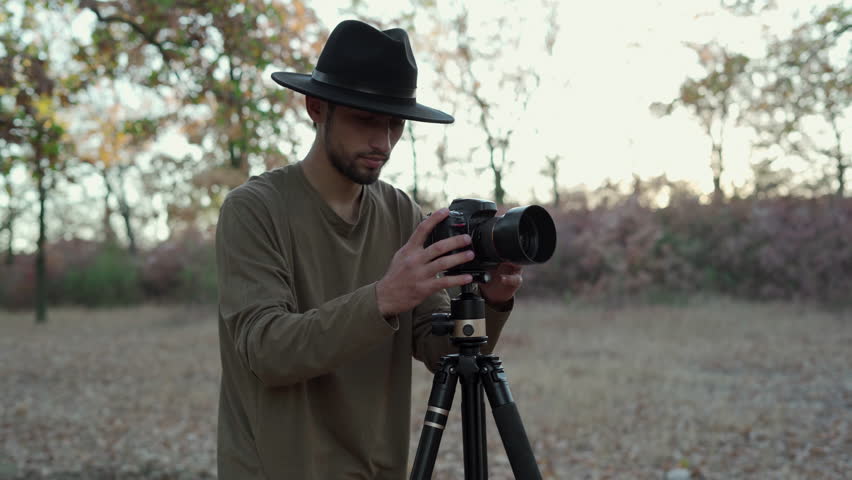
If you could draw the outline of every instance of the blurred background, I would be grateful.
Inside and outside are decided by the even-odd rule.
[[[601,424],[564,426],[542,449],[559,459],[547,464],[549,478],[561,478],[580,466],[600,478],[657,478],[662,473],[727,478],[773,473],[781,478],[840,478],[852,468],[848,413],[852,407],[852,376],[844,372],[852,345],[848,307],[852,300],[852,107],[852,3],[838,0],[643,0],[630,2],[389,0],[316,1],[308,0],[5,0],[0,7],[0,299],[5,340],[0,354],[9,383],[0,416],[0,478],[112,478],[120,470],[129,478],[193,478],[214,475],[212,438],[218,370],[215,339],[216,274],[213,239],[219,207],[229,191],[257,173],[301,160],[314,136],[301,96],[270,81],[272,71],[310,72],[329,31],[342,19],[359,18],[382,28],[403,27],[410,32],[419,68],[418,101],[454,114],[455,125],[409,124],[382,178],[407,191],[429,212],[463,196],[495,200],[502,209],[534,202],[546,206],[557,223],[559,244],[551,262],[526,269],[521,299],[542,328],[562,329],[555,320],[572,316],[594,333],[575,344],[550,344],[561,362],[585,364],[591,354],[602,374],[650,384],[659,393],[677,383],[651,374],[683,355],[701,354],[687,340],[712,342],[700,368],[671,375],[747,375],[709,381],[718,388],[763,372],[819,376],[820,406],[809,417],[798,402],[784,411],[759,409],[712,424],[724,445],[752,445],[764,438],[766,448],[791,452],[786,458],[739,464],[708,460],[697,417],[665,417],[670,405],[636,387],[614,395],[610,385],[585,384],[586,397],[555,396],[567,405],[624,408],[637,419],[643,403],[690,436],[640,437],[611,451],[588,439],[580,446],[571,439]],[[200,451],[134,457],[142,447],[126,440],[130,426],[106,414],[89,433],[96,450],[112,449],[115,458],[135,458],[125,472],[103,458],[60,460],[64,444],[34,427],[58,422],[49,412],[50,382],[37,387],[25,380],[53,370],[64,379],[73,358],[116,354],[107,376],[123,369],[139,344],[125,336],[130,331],[146,346],[136,357],[142,376],[154,353],[171,358],[187,338],[204,354],[174,360],[200,368],[175,373],[177,379],[199,379],[198,408],[179,411],[181,429],[159,416],[169,446],[198,443]],[[530,362],[530,383],[519,386],[533,401],[553,395],[554,381],[538,374]],[[648,334],[648,362],[608,363],[641,339]],[[808,423],[797,445],[771,443],[793,417]],[[535,336],[512,329],[505,338],[508,351],[529,352]],[[540,434],[560,418],[556,413],[529,428]],[[65,439],[73,444],[87,438],[75,424]],[[160,394],[151,397],[151,413],[171,401]],[[617,470],[626,457],[642,469]],[[813,439],[817,430],[835,434],[821,443]],[[85,381],[66,391],[91,391]],[[175,471],[176,457],[193,459]],[[71,348],[66,335],[84,335]],[[659,449],[635,460],[649,444]],[[196,398],[168,390],[183,402]],[[760,420],[772,432],[758,435]],[[613,439],[625,435],[612,423]],[[796,403],[809,396],[790,392]],[[60,476],[62,468],[81,476]]]
[[[0,303],[11,308],[37,308],[39,318],[45,317],[45,304],[124,304],[156,299],[208,301],[216,297],[211,238],[220,205],[228,191],[254,174],[302,159],[313,137],[301,96],[271,83],[271,71],[310,72],[328,31],[344,18],[361,18],[383,28],[400,25],[412,33],[420,70],[418,100],[454,113],[455,125],[410,124],[387,169],[386,179],[410,192],[428,211],[459,197],[487,198],[505,206],[530,203],[546,204],[560,220],[560,245],[555,260],[530,272],[535,290],[559,296],[667,295],[708,290],[752,298],[793,298],[846,301],[852,273],[847,171],[852,160],[850,9],[849,3],[745,0],[606,3],[528,2],[356,1],[345,7],[333,2],[257,1],[196,4],[178,1],[9,1],[2,6],[0,98],[0,243],[3,247]]]

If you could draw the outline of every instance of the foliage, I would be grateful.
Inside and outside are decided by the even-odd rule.
[[[215,251],[211,240],[205,239],[198,231],[188,231],[159,245],[147,253],[141,271],[141,285],[149,298],[198,301],[211,301],[217,298]]]
[[[557,251],[548,263],[528,268],[526,285],[532,293],[616,300],[631,298],[668,297],[713,292],[752,299],[790,299],[831,303],[848,303],[852,284],[852,248],[847,240],[852,234],[852,201],[833,197],[807,198],[746,198],[708,204],[686,191],[672,192],[678,186],[659,182],[657,186],[639,194],[633,192],[610,205],[554,211],[558,238]],[[670,202],[663,209],[647,202],[659,188],[669,189]]]
[[[544,0],[540,8],[530,9],[513,4],[503,13],[489,5],[479,9],[473,5],[464,5],[448,20],[439,18],[433,34],[442,36],[441,45],[433,45],[428,48],[438,74],[437,90],[451,92],[453,103],[461,102],[481,134],[487,157],[487,166],[481,171],[488,171],[493,177],[493,199],[500,204],[508,201],[504,183],[514,164],[508,152],[513,136],[527,123],[523,117],[527,106],[541,82],[539,73],[540,67],[534,60],[547,62],[550,58],[558,29],[556,22],[558,3]],[[522,27],[529,20],[530,12],[541,13],[548,25],[544,31]],[[530,52],[540,52],[541,58],[530,58]],[[443,163],[447,157],[441,154]]]
[[[141,290],[139,286],[139,273],[135,257],[117,245],[113,244],[108,244],[85,264],[67,272],[60,280],[59,293],[62,302],[93,307],[98,306],[105,306],[126,305],[136,303],[141,300]]]
[[[57,24],[62,22],[64,11],[44,12],[30,2],[24,2],[16,12],[7,2],[0,9],[0,45],[4,54],[0,59],[0,142],[4,143],[9,159],[3,163],[22,164],[32,177],[37,188],[39,206],[37,252],[35,259],[36,291],[35,302],[37,323],[46,321],[47,284],[45,244],[47,240],[45,203],[56,182],[56,173],[62,170],[73,151],[73,146],[67,133],[68,121],[62,112],[76,102],[76,94],[84,87],[81,78],[74,74],[74,67],[65,63],[52,47],[58,28]]]
[[[685,108],[697,119],[712,142],[710,165],[713,173],[714,198],[718,200],[722,198],[721,180],[724,169],[723,147],[725,130],[730,128],[729,122],[738,116],[740,106],[744,97],[743,90],[746,68],[750,59],[742,54],[731,52],[716,44],[687,44],[690,48],[696,52],[699,62],[706,72],[705,76],[697,79],[687,78],[681,86],[678,97],[666,103],[653,103],[650,108],[658,114],[665,115],[671,114],[676,108]]]
[[[559,208],[550,208],[557,226],[558,246],[551,261],[526,268],[522,295],[541,295],[621,302],[627,300],[677,301],[696,294],[715,293],[756,300],[789,299],[837,304],[849,303],[852,278],[852,200],[829,196],[817,198],[737,198],[723,202],[706,203],[684,185],[662,179],[635,183],[632,192],[616,197],[610,189],[603,195],[573,193]],[[151,250],[144,250],[134,257],[110,244],[65,240],[49,247],[49,268],[54,302],[108,305],[138,300],[211,302],[216,300],[216,271],[214,246],[209,236],[193,230],[174,236]],[[0,304],[8,308],[29,307],[34,278],[31,264],[24,255],[14,265],[0,267]],[[668,198],[666,205],[659,204],[661,198]]]
[[[217,295],[215,255],[213,244],[198,232],[188,232],[172,238],[152,249],[141,251],[134,255],[112,242],[103,243],[78,240],[60,241],[49,246],[47,271],[50,290],[50,301],[55,304],[72,304],[90,306],[107,306],[131,304],[146,301],[187,301],[208,302],[215,301]],[[34,255],[20,255],[12,265],[0,264],[0,306],[11,309],[31,308],[35,294],[35,280]]]
[[[829,179],[829,182],[819,182],[813,187],[819,194],[831,191],[842,196],[847,190],[846,172],[852,167],[852,154],[849,150],[850,140],[849,118],[852,99],[852,7],[839,3],[818,12],[814,19],[799,24],[789,37],[771,39],[766,55],[750,74],[756,97],[749,113],[749,120],[759,134],[758,144],[769,160],[784,156],[798,158],[818,171],[817,180]],[[827,183],[834,188],[824,188],[819,183]]]
[[[92,59],[90,66],[110,78],[125,78],[174,99],[177,122],[191,143],[201,149],[203,161],[184,171],[169,203],[170,224],[176,228],[192,228],[199,214],[217,209],[228,190],[245,181],[251,168],[287,164],[297,146],[296,127],[307,122],[297,105],[297,96],[289,90],[273,86],[268,78],[271,70],[311,71],[310,60],[316,57],[325,33],[309,7],[301,0],[280,1],[250,0],[236,3],[223,0],[199,2],[116,0],[79,0],[79,7],[95,15],[97,21],[90,43],[79,50]],[[201,218],[212,223],[216,212]]]
[[[0,5],[0,169],[3,199],[0,226],[5,257],[14,261],[0,270],[0,303],[15,308],[29,307],[37,296],[55,302],[110,303],[110,297],[212,300],[215,296],[213,247],[204,235],[192,232],[213,226],[222,198],[251,172],[289,162],[297,150],[295,129],[307,124],[292,92],[268,81],[271,69],[309,72],[327,32],[304,0],[197,1],[87,0],[11,0]],[[709,290],[747,297],[842,300],[848,287],[849,204],[823,195],[848,193],[850,85],[850,8],[839,2],[822,8],[782,37],[770,38],[764,58],[748,58],[712,42],[690,44],[704,70],[700,77],[685,79],[676,97],[654,106],[663,115],[680,108],[692,113],[709,135],[717,205],[708,205],[694,191],[664,179],[638,181],[628,196],[612,184],[588,194],[562,191],[557,181],[561,153],[551,151],[543,174],[551,180],[561,246],[551,263],[529,268],[526,291],[607,298],[675,298],[678,292]],[[503,2],[508,10],[428,0],[410,0],[410,8],[392,22],[413,30],[418,59],[437,68],[436,93],[481,133],[451,147],[446,131],[435,152],[441,167],[433,175],[446,185],[456,163],[493,176],[496,201],[510,196],[501,183],[514,169],[507,152],[521,128],[539,129],[522,114],[552,56],[559,32],[557,1],[541,0],[543,8],[531,9]],[[752,185],[721,199],[724,131],[743,114],[757,134]],[[195,147],[193,153],[155,150],[164,133],[176,125]],[[792,184],[793,171],[773,162],[793,157],[812,164],[816,178],[804,186]],[[773,8],[771,0],[724,0],[722,7],[743,16]],[[132,258],[114,250],[110,219],[122,215]],[[11,256],[16,235],[35,237],[36,255]],[[119,294],[96,288],[124,268],[130,277]],[[415,176],[416,194],[423,205],[444,206],[448,196],[419,189]],[[86,189],[98,182],[79,207],[70,203],[70,188]],[[97,242],[68,241],[82,225]],[[518,28],[535,15],[547,18],[542,29]],[[89,200],[103,198],[103,232]],[[353,1],[352,13],[378,15],[363,2]],[[139,94],[143,107],[134,112],[124,98]],[[80,20],[91,20],[92,30],[79,34]],[[518,52],[537,52],[514,63]]]

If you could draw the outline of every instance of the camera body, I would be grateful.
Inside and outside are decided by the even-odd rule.
[[[491,269],[501,263],[508,262],[521,265],[543,263],[551,257],[555,249],[556,238],[553,220],[544,208],[534,205],[512,208],[502,216],[496,216],[497,208],[495,202],[478,199],[456,199],[449,205],[450,215],[436,226],[430,234],[426,242],[426,246],[453,236],[467,234],[472,238],[471,246],[465,248],[474,250],[475,258],[471,261],[454,267],[445,273],[449,274],[480,273]],[[465,249],[451,251],[448,255],[465,250]]]

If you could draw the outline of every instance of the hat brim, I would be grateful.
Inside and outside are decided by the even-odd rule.
[[[416,101],[370,94],[338,87],[313,80],[311,75],[287,72],[276,72],[272,74],[272,79],[278,84],[303,94],[316,97],[333,103],[376,113],[386,114],[405,119],[422,122],[446,124],[454,123],[454,117],[436,109],[416,103]]]

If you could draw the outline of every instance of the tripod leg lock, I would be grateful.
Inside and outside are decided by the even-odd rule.
[[[486,355],[481,357],[479,362],[482,381],[491,405],[492,410],[509,403],[515,403],[509,388],[507,377],[498,356]]]
[[[428,403],[428,407],[424,421],[426,426],[443,430],[447,422],[449,411],[451,408],[457,384],[457,374],[456,370],[457,358],[452,355],[443,359],[440,369],[434,374],[433,384]]]
[[[414,480],[427,480],[431,478],[441,439],[448,419],[449,411],[452,405],[458,380],[457,369],[458,355],[450,355],[443,358],[439,369],[435,374],[422,430],[410,478]]]

